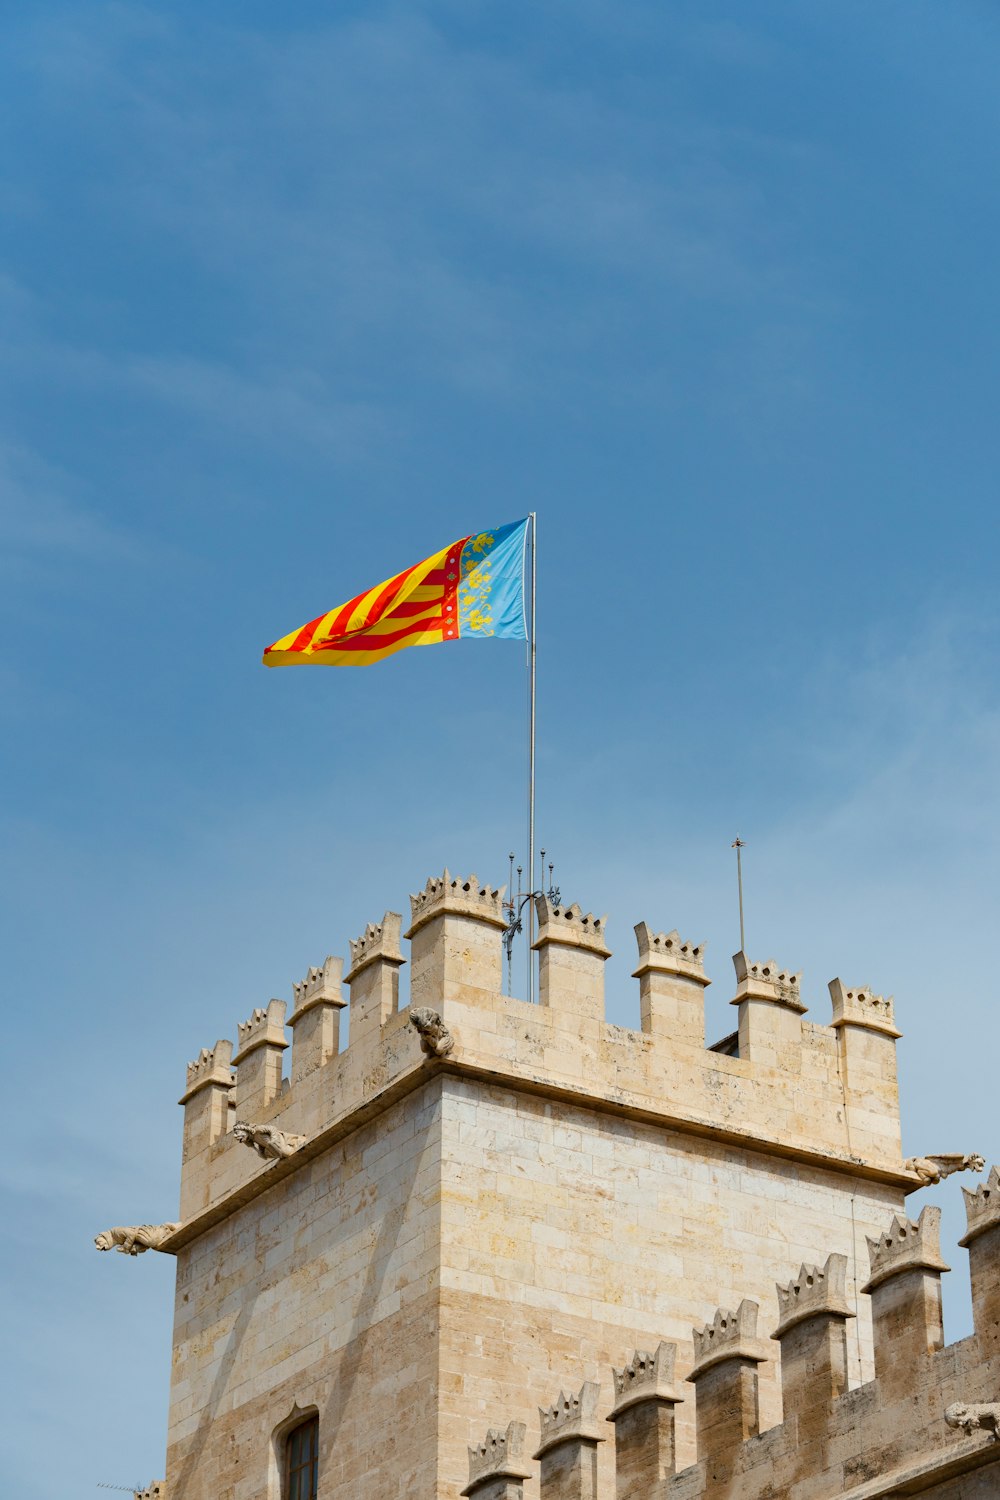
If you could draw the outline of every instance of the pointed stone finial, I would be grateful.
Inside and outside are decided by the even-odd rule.
[[[801,971],[796,973],[770,959],[761,962],[749,960],[744,952],[739,952],[733,956],[737,982],[737,992],[732,1003],[737,1004],[744,1000],[765,1000],[777,1003],[799,1013],[804,1012],[807,1008],[801,1001]]]
[[[937,1272],[944,1272],[950,1269],[943,1260],[940,1249],[940,1209],[931,1205],[926,1205],[915,1223],[904,1216],[895,1216],[889,1229],[877,1239],[866,1237],[869,1250],[870,1273],[868,1281],[862,1290],[868,1294],[883,1282],[906,1271],[921,1269]]]
[[[641,1402],[653,1398],[677,1404],[684,1399],[678,1392],[674,1383],[676,1352],[676,1344],[661,1341],[654,1353],[637,1350],[628,1364],[622,1370],[612,1369],[615,1392],[615,1404],[608,1419],[612,1420],[628,1408]]]
[[[505,1429],[488,1428],[485,1439],[474,1447],[468,1447],[469,1482],[461,1492],[462,1497],[470,1496],[489,1479],[523,1479],[533,1474],[525,1454],[526,1423],[511,1421]]]
[[[546,895],[542,894],[534,898],[538,923],[538,936],[533,946],[539,948],[554,942],[590,950],[606,958],[611,956],[605,940],[607,914],[598,917],[591,913],[584,913],[577,902],[570,905],[555,905]]]
[[[294,1013],[293,1019],[297,1019],[307,1010],[316,1004],[331,1004],[342,1007],[347,1003],[341,991],[343,959],[331,955],[326,958],[322,967],[310,966],[304,981],[293,983]]]
[[[347,976],[348,983],[373,962],[380,959],[391,964],[402,965],[405,961],[399,949],[402,915],[394,912],[386,912],[380,924],[368,924],[363,934],[356,939],[350,940],[350,971]]]
[[[833,1012],[832,1026],[838,1028],[846,1025],[859,1026],[897,1038],[903,1035],[895,1027],[893,997],[877,994],[868,986],[848,987],[837,977],[830,981],[828,986],[831,996]]]
[[[232,1042],[227,1039],[219,1039],[212,1049],[203,1048],[195,1060],[187,1064],[185,1092],[180,1102],[184,1103],[196,1093],[210,1084],[226,1088],[234,1087],[235,1079],[231,1067],[233,1049]]]
[[[738,1358],[759,1363],[767,1358],[766,1346],[757,1336],[758,1303],[744,1298],[735,1312],[721,1308],[716,1311],[712,1322],[693,1330],[695,1363],[687,1378],[692,1381],[717,1364],[727,1359]]]
[[[577,1439],[595,1442],[606,1440],[597,1420],[597,1407],[600,1391],[599,1383],[586,1381],[577,1395],[568,1395],[561,1391],[556,1402],[549,1407],[539,1408],[540,1428],[540,1445],[534,1456],[537,1460],[557,1444],[570,1439]]]
[[[696,944],[682,939],[676,929],[668,933],[654,933],[648,923],[640,922],[634,926],[638,945],[638,966],[631,977],[640,977],[649,970],[680,975],[707,985],[709,981],[705,977],[704,962],[706,946],[704,942]]]
[[[470,916],[501,928],[506,927],[506,917],[502,907],[506,887],[492,887],[487,883],[480,882],[474,873],[464,878],[451,876],[447,868],[440,877],[429,877],[422,891],[410,894],[411,924],[406,936],[410,939],[426,923],[436,916],[445,913]]]
[[[965,1249],[982,1233],[1000,1222],[1000,1169],[993,1164],[986,1182],[979,1184],[975,1191],[962,1187],[967,1219],[967,1233],[959,1242]]]
[[[285,1000],[271,999],[266,1008],[256,1007],[247,1020],[238,1024],[238,1053],[236,1059],[237,1066],[252,1052],[264,1046],[283,1049],[288,1045],[284,1036]]]
[[[799,1323],[822,1314],[844,1319],[855,1316],[847,1303],[846,1288],[847,1256],[842,1254],[831,1254],[822,1269],[815,1265],[802,1264],[798,1277],[786,1285],[777,1284],[779,1311],[779,1322],[774,1338],[780,1338]]]

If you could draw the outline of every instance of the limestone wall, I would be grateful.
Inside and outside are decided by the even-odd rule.
[[[918,1494],[937,1500],[975,1500],[1000,1494],[1000,1174],[994,1167],[987,1182],[966,1193],[975,1333],[955,1345],[945,1345],[941,1314],[940,1209],[927,1206],[916,1221],[897,1215],[867,1242],[868,1279],[859,1301],[870,1308],[876,1376],[850,1389],[850,1328],[859,1307],[848,1278],[847,1257],[833,1251],[822,1264],[803,1264],[789,1281],[777,1284],[777,1305],[761,1306],[749,1297],[717,1311],[705,1325],[693,1329],[694,1364],[671,1343],[648,1337],[634,1355],[623,1354],[603,1382],[585,1361],[525,1427],[516,1469],[499,1444],[479,1441],[469,1452],[470,1485],[462,1491],[481,1500],[516,1500],[535,1492],[544,1500],[835,1500],[880,1500]],[[781,1423],[769,1426],[760,1397],[762,1378],[777,1369],[785,1411]],[[694,1405],[697,1449],[686,1464],[676,1438],[682,1403]],[[598,1418],[606,1412],[614,1435],[607,1443]],[[522,1461],[532,1449],[532,1430],[537,1444],[535,1465]]]
[[[214,1226],[179,1251],[167,1477],[170,1500],[276,1500],[279,1493],[271,1435],[295,1411],[318,1407],[324,1495],[338,1500],[436,1494],[437,1320],[441,1158],[440,1112],[434,1087],[394,1107]]]
[[[238,1027],[236,1051],[223,1039],[187,1067],[180,1227],[163,1244],[179,1258],[168,1477],[170,1500],[277,1500],[273,1436],[297,1409],[319,1409],[323,1500],[360,1496],[457,1495],[466,1481],[465,1452],[493,1411],[524,1422],[566,1382],[606,1379],[610,1364],[654,1334],[677,1342],[679,1379],[694,1361],[690,1329],[727,1298],[755,1297],[768,1312],[787,1265],[835,1250],[846,1257],[853,1299],[865,1233],[875,1233],[918,1181],[900,1160],[893,1003],[868,989],[832,981],[829,1025],[807,1021],[800,974],[737,954],[733,1001],[739,1040],[721,1050],[704,1046],[705,949],[641,922],[636,929],[641,1030],[608,1025],[604,1017],[605,917],[538,902],[538,1006],[502,994],[502,892],[444,873],[411,898],[411,928],[391,911],[349,945],[350,1043],[341,1047],[342,963],[332,956],[295,985],[289,1045],[284,1000],[258,1005]],[[872,1375],[870,1326],[863,1299],[850,1356],[854,1380]],[[761,1420],[777,1424],[782,1406],[773,1361],[759,1375]],[[682,1405],[676,1424],[679,1463],[694,1455],[692,1405]],[[411,962],[410,1008],[399,1010],[399,971]],[[599,1444],[596,1475],[611,1483],[611,1445]]]
[[[678,1375],[685,1375],[693,1362],[691,1330],[724,1304],[752,1296],[760,1300],[765,1328],[778,1323],[776,1281],[803,1260],[815,1261],[833,1246],[849,1260],[848,1295],[861,1313],[849,1347],[854,1382],[872,1375],[871,1325],[866,1299],[856,1295],[868,1272],[865,1236],[878,1234],[901,1201],[898,1190],[877,1184],[845,1184],[839,1174],[509,1090],[447,1079],[442,1100],[441,1349],[442,1465],[438,1496],[457,1496],[466,1480],[466,1448],[478,1433],[479,1412],[537,1425],[537,1409],[562,1389],[578,1389],[584,1379],[607,1383],[611,1364],[621,1364],[626,1350],[647,1346],[651,1335],[678,1342]],[[760,1379],[761,1420],[770,1426],[781,1419],[780,1388],[772,1361]],[[679,1462],[694,1460],[693,1401],[678,1409]],[[613,1486],[610,1444],[598,1454],[602,1482]]]

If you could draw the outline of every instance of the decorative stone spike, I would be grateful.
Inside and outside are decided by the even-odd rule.
[[[347,1003],[341,992],[343,961],[341,957],[327,956],[321,969],[312,965],[303,981],[293,984],[294,1008],[294,1018],[298,1018],[305,1011],[315,1005],[323,1003],[343,1006]]]
[[[869,986],[847,988],[838,977],[829,982],[833,1011],[832,1027],[839,1027],[847,1025],[860,1026],[898,1039],[902,1034],[895,1027],[893,997],[876,994]]]
[[[474,872],[464,879],[452,876],[446,868],[441,877],[430,877],[422,891],[410,895],[411,925],[406,935],[410,939],[427,921],[444,912],[469,915],[502,928],[506,926],[506,917],[502,907],[506,886],[495,888],[480,882]]]
[[[611,1415],[611,1420],[633,1405],[652,1398],[675,1403],[683,1401],[674,1384],[676,1345],[662,1340],[654,1353],[636,1350],[631,1361],[621,1370],[613,1369],[615,1403]]]
[[[870,1272],[868,1282],[861,1290],[868,1293],[885,1281],[904,1272],[920,1269],[936,1272],[948,1271],[949,1267],[942,1259],[939,1240],[941,1212],[939,1208],[927,1204],[922,1211],[916,1223],[905,1217],[895,1216],[887,1232],[877,1239],[866,1237],[869,1250]]]
[[[981,1184],[974,1190],[962,1187],[967,1219],[967,1233],[958,1243],[967,1249],[973,1240],[985,1231],[1000,1223],[1000,1169],[993,1164],[985,1184]]]
[[[801,999],[801,971],[796,973],[780,965],[773,959],[757,962],[752,961],[741,951],[733,956],[737,982],[737,992],[732,1003],[737,1004],[744,1000],[753,999],[773,1001],[797,1012],[804,1012],[806,1008]]]
[[[847,1256],[842,1254],[831,1254],[822,1269],[815,1265],[802,1264],[798,1277],[786,1285],[777,1284],[779,1311],[779,1323],[774,1337],[779,1338],[801,1322],[822,1314],[844,1319],[854,1316],[846,1297]]]
[[[470,1496],[487,1481],[497,1479],[522,1479],[530,1477],[532,1472],[525,1455],[526,1423],[511,1421],[505,1430],[490,1428],[484,1440],[476,1446],[468,1448],[469,1481],[461,1496]]]
[[[540,1445],[534,1456],[536,1460],[556,1445],[570,1439],[580,1439],[592,1442],[605,1441],[596,1416],[600,1387],[597,1382],[586,1381],[577,1395],[560,1393],[556,1402],[549,1407],[539,1408],[540,1428]]]
[[[232,1041],[220,1038],[212,1049],[203,1048],[195,1060],[187,1064],[186,1075],[186,1090],[180,1102],[184,1102],[209,1084],[231,1089],[235,1082],[231,1067],[233,1049]]]
[[[287,1046],[284,1034],[285,1002],[279,999],[272,999],[265,1008],[256,1007],[248,1019],[238,1024],[238,1052],[235,1060],[237,1065],[253,1051],[264,1046],[283,1048]]]
[[[351,980],[362,970],[377,959],[399,964],[405,963],[399,948],[402,917],[399,913],[386,912],[380,924],[368,924],[363,934],[350,942],[351,967],[346,979]]]
[[[632,977],[639,977],[649,969],[681,975],[708,984],[705,978],[704,963],[706,946],[704,942],[696,944],[681,939],[676,929],[668,933],[654,933],[647,922],[639,922],[635,927],[638,946],[638,965]]]
[[[570,906],[553,904],[546,895],[538,895],[535,901],[539,931],[534,947],[539,948],[553,942],[588,949],[606,958],[611,956],[605,940],[607,914],[597,918],[593,913],[584,913],[577,902]]]
[[[709,1369],[727,1359],[737,1358],[758,1363],[767,1358],[766,1346],[757,1336],[758,1303],[749,1299],[743,1299],[735,1313],[727,1309],[717,1309],[713,1322],[692,1330],[693,1334],[695,1362],[687,1379],[695,1380]]]

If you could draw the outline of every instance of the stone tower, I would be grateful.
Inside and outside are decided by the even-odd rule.
[[[238,1050],[220,1040],[187,1068],[180,1225],[163,1244],[178,1260],[166,1495],[169,1500],[282,1500],[286,1437],[310,1413],[317,1414],[320,1500],[535,1496],[556,1500],[677,1495],[799,1493],[727,1487],[737,1451],[790,1428],[893,1376],[872,1330],[893,1317],[909,1359],[935,1349],[933,1225],[906,1241],[903,1265],[891,1243],[873,1267],[866,1239],[878,1246],[920,1179],[901,1159],[892,1001],[833,980],[829,1021],[808,1021],[798,973],[735,956],[737,1031],[711,1047],[704,1040],[705,948],[637,925],[640,1031],[605,1022],[606,919],[537,899],[538,1005],[502,994],[502,891],[446,873],[413,896],[404,952],[399,914],[389,912],[349,946],[350,1045],[340,1050],[341,960],[330,958],[294,987],[289,1065],[284,1001],[273,1000],[238,1027]],[[978,1241],[996,1254],[994,1211],[980,1203]],[[981,1302],[999,1316],[995,1281],[983,1270]],[[409,963],[410,1006],[399,1009],[399,972]]]

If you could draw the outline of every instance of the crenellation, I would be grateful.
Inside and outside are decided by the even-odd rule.
[[[233,1049],[231,1041],[220,1038],[212,1049],[203,1048],[196,1059],[186,1066],[186,1088],[179,1101],[184,1108],[182,1170],[189,1177],[198,1170],[205,1153],[227,1131],[229,1124],[229,1106],[237,1078],[231,1066]]]
[[[1000,1167],[992,1165],[986,1183],[979,1183],[975,1189],[962,1188],[967,1222],[967,1233],[959,1242],[964,1247],[970,1247],[978,1236],[1000,1225]]]
[[[751,1299],[743,1298],[735,1312],[724,1308],[717,1309],[712,1322],[692,1329],[694,1349],[694,1363],[687,1379],[692,1381],[720,1362],[732,1359],[742,1359],[759,1364],[767,1358],[766,1345],[757,1336],[759,1304]]]
[[[635,926],[638,949],[638,964],[632,975],[640,980],[640,1022],[642,1031],[668,1039],[671,1043],[703,1048],[705,1040],[704,1009],[704,992],[710,982],[704,968],[705,943],[694,944],[682,939],[676,929],[668,933],[654,933],[648,923],[642,922]]]
[[[858,1026],[897,1039],[902,1035],[896,1028],[894,1014],[894,999],[891,995],[886,997],[876,993],[868,986],[847,987],[838,977],[829,982],[833,1014],[831,1025],[835,1028],[846,1026]]]
[[[349,983],[356,979],[365,967],[377,961],[401,964],[405,962],[399,947],[402,915],[388,910],[379,924],[369,923],[358,938],[349,940],[350,968],[347,978]]]
[[[349,1040],[348,1054],[353,1053],[352,1062],[357,1066],[365,1065],[358,1061],[361,1051],[370,1052],[379,1045],[382,1029],[399,1008],[399,971],[406,961],[400,949],[401,913],[386,911],[380,924],[368,924],[362,935],[350,941],[351,964],[346,979],[350,989]]]
[[[807,1010],[801,998],[801,974],[780,965],[774,959],[758,962],[749,960],[743,951],[733,955],[737,984],[732,1004],[738,1006],[738,1055],[757,1068],[766,1068],[788,1075],[801,1074],[804,1049],[802,1014]]]
[[[967,1231],[960,1243],[969,1253],[974,1327],[985,1350],[992,1354],[1000,1353],[1000,1170],[993,1164],[986,1181],[972,1191],[962,1187],[967,1219]]]
[[[476,1496],[476,1500],[519,1500],[523,1493],[523,1480],[532,1476],[532,1470],[526,1459],[525,1444],[527,1428],[525,1422],[511,1421],[505,1429],[488,1429],[484,1441],[468,1448],[469,1482],[461,1492],[462,1497]]]
[[[904,1216],[895,1216],[889,1229],[878,1239],[867,1238],[871,1274],[863,1290],[871,1295],[876,1375],[884,1392],[896,1395],[914,1378],[914,1372],[944,1344],[941,1275],[949,1269],[940,1253],[940,1208],[927,1204],[915,1223]]]
[[[347,1004],[341,990],[343,959],[329,954],[321,967],[311,965],[303,981],[293,983],[294,1010],[293,1020],[313,1006],[324,1003],[342,1007]]]
[[[616,1401],[608,1418],[614,1424],[616,1488],[617,1500],[629,1500],[630,1496],[651,1490],[676,1470],[675,1408],[683,1399],[675,1385],[676,1344],[661,1340],[654,1353],[638,1349],[624,1369],[612,1368]]]
[[[492,887],[487,883],[482,883],[474,873],[465,878],[451,876],[446,867],[441,877],[429,876],[422,891],[410,894],[411,924],[407,936],[411,938],[420,927],[442,912],[470,915],[500,928],[507,926],[503,903],[506,887]]]
[[[465,878],[452,877],[446,868],[442,876],[429,878],[423,890],[410,896],[411,924],[406,935],[411,944],[410,1005],[437,1009],[461,995],[467,1001],[477,1000],[488,1005],[490,996],[502,987],[501,935],[507,923],[503,905],[505,887],[492,887],[473,874]]]
[[[744,1297],[736,1311],[718,1308],[711,1323],[692,1330],[695,1362],[687,1378],[695,1387],[696,1436],[698,1457],[718,1479],[725,1479],[741,1445],[760,1431],[759,1366],[768,1358],[765,1344],[757,1338],[758,1302]]]
[[[293,1034],[291,1080],[293,1088],[340,1053],[340,1013],[347,1003],[341,989],[343,965],[342,958],[329,955],[321,967],[311,966],[304,980],[293,984],[294,1009],[289,1021]]]
[[[829,1420],[832,1402],[848,1389],[848,1360],[846,1322],[855,1316],[846,1299],[848,1259],[845,1254],[831,1253],[823,1267],[802,1264],[797,1278],[786,1284],[777,1283],[779,1321],[773,1337],[781,1344],[780,1371],[785,1421],[794,1416],[805,1431],[825,1428]]]
[[[538,932],[533,947],[539,956],[539,1004],[551,1010],[555,1018],[575,1027],[585,1023],[602,1024],[605,1019],[604,990],[604,966],[611,953],[605,941],[607,917],[583,912],[578,904],[558,905],[541,893],[535,899]]]
[[[934,1205],[926,1205],[915,1223],[903,1215],[895,1216],[888,1230],[878,1238],[867,1237],[870,1270],[868,1281],[863,1290],[870,1292],[887,1280],[915,1269],[924,1269],[938,1273],[950,1270],[942,1258],[940,1248],[940,1230],[941,1210]]]
[[[966,1363],[943,1375],[932,1336],[933,1268],[920,1267],[917,1299],[899,1295],[914,1267],[876,1284],[882,1252],[873,1255],[871,1299],[856,1293],[855,1245],[899,1214],[915,1175],[906,1171],[897,1142],[894,1038],[882,1027],[845,1021],[841,1027],[802,1020],[801,976],[737,954],[739,1049],[704,1049],[705,944],[636,924],[641,1030],[603,1020],[606,920],[579,907],[538,902],[539,1005],[503,994],[502,891],[472,877],[432,879],[412,898],[408,949],[401,939],[402,916],[389,912],[350,945],[350,1045],[336,1032],[343,999],[340,960],[329,958],[295,985],[290,1085],[280,1083],[284,1028],[259,1010],[241,1027],[236,1095],[268,1045],[277,1053],[276,1092],[259,1105],[238,1108],[241,1129],[186,1162],[184,1222],[166,1243],[185,1265],[184,1294],[200,1287],[198,1307],[178,1304],[179,1328],[188,1329],[183,1384],[179,1375],[170,1476],[176,1475],[233,1321],[211,1322],[215,1301],[245,1313],[240,1360],[255,1372],[220,1422],[247,1433],[277,1390],[285,1403],[272,1426],[298,1402],[315,1404],[323,1433],[337,1430],[338,1457],[322,1470],[332,1500],[359,1493],[365,1474],[399,1471],[397,1443],[377,1442],[371,1408],[401,1380],[397,1351],[420,1343],[420,1368],[408,1353],[405,1418],[408,1441],[419,1446],[423,1492],[457,1500],[470,1456],[468,1486],[476,1500],[521,1500],[522,1488],[538,1494],[522,1451],[509,1455],[509,1473],[499,1447],[552,1388],[552,1370],[575,1369],[581,1378],[635,1349],[627,1365],[614,1369],[614,1401],[607,1423],[596,1424],[597,1385],[560,1399],[541,1422],[541,1500],[678,1500],[722,1493],[756,1500],[762,1455],[793,1474],[798,1448],[815,1465],[851,1447],[840,1427],[854,1392],[847,1392],[848,1321],[857,1313],[857,1340],[851,1328],[850,1366],[855,1378],[871,1379],[871,1306],[875,1304],[875,1373],[885,1372],[888,1322],[915,1311],[932,1367],[948,1400],[983,1397]],[[225,1043],[198,1056],[186,1111],[217,1090],[224,1116],[234,1092]],[[776,1347],[757,1335],[757,1305],[775,1311],[774,1281],[802,1257],[798,1278],[777,1285]],[[736,1313],[721,1308],[689,1345],[687,1330],[710,1307],[746,1291]],[[511,1423],[468,1449],[493,1411]],[[410,1007],[399,1011],[398,973],[410,961]],[[683,1404],[673,1369],[687,1370],[695,1396]],[[899,1393],[888,1376],[875,1391],[896,1412]],[[230,1256],[234,1278],[216,1289],[213,1274]],[[307,1040],[314,1017],[331,1023],[319,1038]],[[214,1479],[188,1500],[215,1500]],[[265,1500],[247,1479],[245,1500]]]
[[[539,1409],[540,1441],[533,1458],[540,1461],[540,1500],[598,1500],[597,1446],[606,1440],[596,1415],[601,1386],[595,1382],[586,1380],[577,1395],[560,1392],[557,1402]]]
[[[187,1064],[186,1075],[186,1089],[179,1102],[184,1104],[203,1088],[217,1086],[227,1090],[234,1086],[235,1080],[231,1066],[233,1050],[232,1041],[220,1038],[211,1049],[203,1048],[195,1060]]]
[[[256,1007],[247,1020],[238,1024],[238,1049],[234,1061],[236,1068],[236,1083],[233,1101],[238,1115],[254,1114],[270,1105],[280,1094],[282,1087],[282,1057],[287,1045],[284,1025],[286,1005],[282,999],[271,999],[266,1008]]]
[[[806,1008],[801,999],[801,971],[795,972],[778,964],[774,958],[761,962],[749,960],[744,952],[740,951],[732,957],[737,979],[737,994],[731,1003],[737,1004],[746,999],[763,1000],[786,1006],[799,1012],[804,1012]]]

